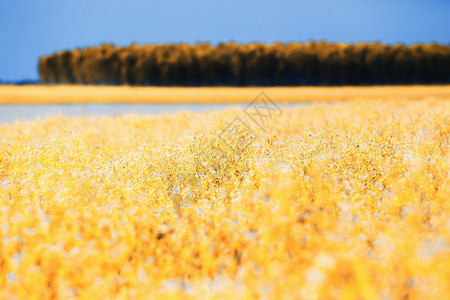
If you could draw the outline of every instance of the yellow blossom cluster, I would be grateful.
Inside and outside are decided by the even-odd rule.
[[[0,125],[0,299],[140,299],[193,298],[236,299],[259,298],[303,299],[442,299],[450,297],[450,258],[449,101],[428,99],[419,101],[362,101],[286,108],[262,130],[253,128],[251,132],[234,131],[233,146],[223,141],[223,132],[243,112],[239,107],[222,111],[155,116],[132,115],[100,118],[78,117],[55,117],[39,120]]]

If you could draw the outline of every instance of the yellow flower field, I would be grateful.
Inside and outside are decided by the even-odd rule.
[[[43,120],[0,125],[0,299],[92,299],[215,298],[342,299],[444,299],[450,296],[450,209],[449,170],[450,100],[429,99],[418,101],[352,101],[284,109],[258,128],[239,107],[225,111],[195,114],[185,113],[156,117],[132,115],[96,119],[55,117]],[[239,124],[231,136],[228,130]]]

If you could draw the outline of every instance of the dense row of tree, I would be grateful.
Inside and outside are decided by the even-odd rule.
[[[40,79],[44,82],[102,84],[171,85],[232,85],[236,86],[253,85],[350,85],[373,84],[450,83],[450,46],[433,44],[406,46],[401,44],[390,46],[378,43],[362,44],[335,44],[323,42],[310,42],[306,44],[297,43],[264,45],[257,43],[242,45],[234,43],[222,44],[214,47],[207,43],[194,45],[180,44],[117,47],[108,44],[97,47],[60,52],[53,55],[41,57],[39,64]]]

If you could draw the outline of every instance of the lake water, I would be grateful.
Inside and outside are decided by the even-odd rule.
[[[135,114],[154,115],[169,114],[183,111],[194,112],[212,111],[221,110],[232,107],[245,107],[249,104],[157,104],[98,104],[54,104],[32,105],[0,105],[0,123],[9,123],[22,120],[34,120],[34,119],[60,115],[72,117],[77,116],[89,116],[96,117],[120,115]],[[292,103],[288,104],[276,104],[281,108],[308,106],[311,103]]]

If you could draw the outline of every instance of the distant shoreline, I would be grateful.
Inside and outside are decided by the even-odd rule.
[[[265,92],[273,102],[282,103],[311,102],[335,102],[361,100],[418,100],[431,98],[442,99],[450,99],[450,85],[423,85],[401,86],[371,86],[365,87],[355,86],[333,87],[154,87],[67,85],[0,85],[0,104],[53,104],[76,103],[121,103],[138,104],[153,103],[157,104],[178,103],[217,103],[232,104],[247,103],[253,101],[261,92]]]

